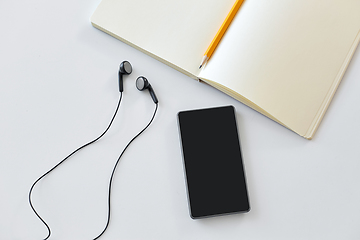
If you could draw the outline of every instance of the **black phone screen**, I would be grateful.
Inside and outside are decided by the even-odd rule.
[[[221,107],[178,112],[178,119],[184,164],[190,211],[191,218],[199,218],[243,212],[249,211],[250,209],[240,145],[235,115],[235,110],[233,106]]]

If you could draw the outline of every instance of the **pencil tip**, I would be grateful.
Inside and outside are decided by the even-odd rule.
[[[205,56],[203,57],[201,62],[200,65],[199,69],[201,69],[203,65],[205,68],[205,65],[208,59],[207,55],[203,55]]]

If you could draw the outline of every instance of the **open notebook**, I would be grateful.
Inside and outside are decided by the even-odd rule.
[[[202,80],[306,138],[311,139],[320,123],[360,40],[360,0],[303,0],[299,1],[279,0],[246,0],[241,7],[205,68],[198,69],[204,53],[236,0],[120,0],[102,0],[91,18],[92,25],[193,78]]]

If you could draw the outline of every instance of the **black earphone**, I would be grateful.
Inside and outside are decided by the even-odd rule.
[[[151,96],[155,104],[159,103],[158,102],[158,100],[153,89],[151,85],[145,77],[141,76],[139,76],[136,81],[136,86],[138,90],[142,91],[146,89],[148,89]]]
[[[33,183],[29,191],[28,199],[30,206],[35,214],[43,223],[46,227],[48,231],[48,235],[44,240],[48,239],[51,235],[51,231],[49,225],[45,221],[38,213],[33,206],[31,198],[32,192],[36,184],[43,178],[64,162],[74,154],[80,150],[91,144],[95,142],[104,136],[111,126],[117,114],[121,101],[123,93],[123,75],[130,75],[132,72],[132,68],[131,64],[127,61],[123,61],[120,65],[118,75],[120,97],[114,114],[108,126],[104,132],[99,136],[93,140],[85,144],[78,148],[41,176]],[[156,106],[153,114],[151,119],[147,125],[135,136],[130,140],[121,153],[118,158],[112,171],[109,182],[108,195],[108,213],[107,222],[104,228],[100,234],[95,238],[93,240],[100,238],[107,229],[110,221],[111,198],[111,189],[113,177],[117,166],[121,158],[125,151],[134,140],[148,128],[154,119],[158,108],[158,100],[156,96],[152,87],[145,77],[139,76],[136,81],[136,86],[138,90],[142,91],[146,89],[149,89],[150,94]]]
[[[130,75],[132,72],[132,68],[131,64],[128,61],[124,61],[120,64],[119,69],[118,75],[119,81],[119,92],[123,92],[123,75]]]

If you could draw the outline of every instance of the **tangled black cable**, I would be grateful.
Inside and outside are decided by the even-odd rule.
[[[49,226],[41,216],[37,212],[34,207],[32,203],[31,196],[33,189],[38,182],[70,157],[78,151],[87,146],[95,142],[105,135],[111,126],[116,116],[121,102],[122,96],[122,92],[120,92],[119,102],[118,103],[114,114],[108,126],[104,132],[100,136],[93,140],[85,144],[78,148],[70,154],[63,159],[57,164],[37,179],[32,185],[29,192],[29,203],[33,211],[36,215],[43,223],[46,227],[48,231],[48,235],[43,239],[46,240],[51,236],[51,230]],[[118,158],[113,168],[111,176],[109,181],[108,196],[108,206],[107,221],[105,227],[101,233],[95,238],[93,240],[100,238],[107,229],[109,225],[110,220],[111,200],[111,191],[112,183],[115,171],[120,160],[125,151],[134,140],[148,128],[154,119],[158,108],[158,103],[156,103],[156,107],[154,111],[153,115],[149,123],[134,137],[133,137],[125,147]]]
[[[32,185],[30,189],[28,198],[29,202],[30,205],[33,211],[36,215],[43,223],[46,227],[48,231],[48,234],[44,240],[48,239],[51,235],[51,231],[49,226],[45,221],[37,212],[34,207],[32,203],[31,196],[34,186],[43,178],[68,159],[71,156],[83,148],[95,142],[105,135],[111,126],[117,114],[121,101],[122,97],[122,93],[120,93],[120,95],[118,103],[114,114],[108,126],[104,132],[99,136],[93,140],[83,145],[75,150],[70,154],[63,159],[57,164],[37,179]]]
[[[93,240],[100,238],[107,229],[110,221],[111,200],[111,190],[113,177],[118,164],[121,158],[125,151],[132,142],[149,127],[152,122],[153,121],[157,111],[158,107],[158,103],[156,103],[156,107],[154,111],[153,115],[149,123],[135,136],[131,139],[121,153],[116,162],[112,171],[112,173],[109,181],[108,196],[108,213],[107,222],[105,227],[101,233],[95,238]]]

